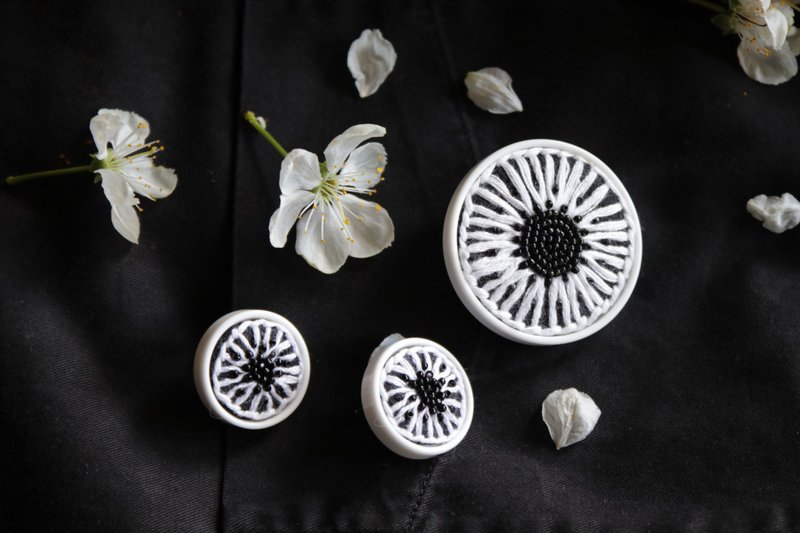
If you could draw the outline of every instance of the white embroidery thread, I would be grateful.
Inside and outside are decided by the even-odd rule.
[[[426,346],[415,346],[401,350],[388,359],[381,372],[380,398],[384,411],[402,436],[412,442],[423,445],[439,445],[453,439],[464,422],[468,399],[463,387],[464,378],[446,356],[434,348]]]
[[[240,418],[259,421],[275,416],[291,403],[297,394],[298,384],[303,378],[304,370],[299,356],[300,352],[295,339],[283,326],[265,319],[245,320],[233,326],[221,336],[214,351],[210,369],[211,382],[216,399],[227,411]]]
[[[468,285],[481,303],[491,314],[514,329],[538,335],[560,335],[586,328],[604,314],[617,300],[629,276],[633,263],[636,225],[624,200],[614,184],[592,165],[574,153],[550,148],[532,148],[508,154],[486,169],[470,187],[461,211],[458,232],[458,248],[460,265]]]

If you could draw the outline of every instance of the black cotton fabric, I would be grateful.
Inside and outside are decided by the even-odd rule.
[[[147,118],[166,148],[160,162],[178,170],[178,190],[162,202],[143,201],[141,242],[132,246],[113,230],[102,189],[87,174],[0,188],[0,481],[0,522],[4,531],[790,531],[800,529],[800,317],[800,228],[778,236],[763,229],[743,208],[755,194],[798,193],[798,79],[777,87],[762,86],[746,78],[735,60],[736,37],[721,38],[702,9],[687,3],[600,2],[354,1],[328,3],[304,1],[182,2],[165,0],[127,5],[111,3],[4,2],[0,7],[0,176],[89,162],[89,120],[102,106],[132,110]],[[634,201],[643,227],[644,257],[638,286],[621,314],[598,334],[572,344],[550,347],[521,346],[489,332],[466,311],[450,285],[442,258],[440,231],[454,187],[477,161],[507,144],[534,137],[568,141],[595,153],[619,175]],[[355,123],[369,122],[385,125],[389,165],[377,198],[391,214],[396,227],[395,245],[372,259],[350,259],[338,274],[326,276],[310,268],[293,250],[270,247],[267,221],[278,205],[280,156],[240,118],[248,108],[268,117],[270,130],[287,148],[302,147],[319,154],[333,137]],[[301,407],[279,426],[258,432],[235,428],[210,418],[194,392],[193,353],[203,332],[217,317],[238,308],[266,308],[288,317],[306,337],[313,365],[310,387]],[[373,436],[361,412],[360,383],[370,352],[392,332],[432,338],[456,354],[471,378],[477,404],[472,428],[458,448],[433,460],[413,461],[394,455]],[[556,452],[541,418],[541,402],[553,389],[575,387],[591,395],[604,413],[588,440]],[[398,52],[397,67],[377,94],[361,100],[346,66],[347,47],[366,28],[380,28]],[[507,69],[526,110],[500,117],[479,110],[465,97],[464,74],[490,65]]]

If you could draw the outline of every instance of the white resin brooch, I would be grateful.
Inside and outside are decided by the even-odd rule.
[[[196,352],[194,370],[196,388],[203,403],[213,416],[233,425],[248,429],[260,429],[272,426],[284,420],[298,407],[306,392],[310,374],[310,359],[304,340],[293,324],[278,314],[262,310],[241,310],[227,314],[215,322],[202,337]]]
[[[444,255],[449,276],[462,302],[485,325],[497,333],[515,341],[530,344],[562,344],[586,337],[608,324],[624,306],[633,291],[639,272],[642,253],[641,231],[635,208],[622,183],[604,163],[588,152],[570,144],[548,140],[530,140],[507,146],[478,163],[461,182],[449,206],[444,229]]]
[[[380,441],[395,453],[411,459],[422,459],[432,457],[453,449],[464,438],[471,424],[474,406],[472,391],[467,375],[457,360],[447,349],[432,341],[420,338],[405,338],[397,333],[388,337],[376,348],[371,356],[362,381],[362,403],[368,424]]]

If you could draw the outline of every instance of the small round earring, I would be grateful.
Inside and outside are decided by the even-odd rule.
[[[305,342],[295,326],[281,315],[269,311],[252,309],[234,311],[222,317],[212,324],[201,339],[196,352],[194,366],[195,383],[199,396],[211,415],[232,425],[248,429],[261,429],[273,426],[290,416],[299,405],[306,392],[310,375],[310,360]]]
[[[462,441],[470,427],[474,408],[473,392],[466,373],[455,357],[441,345],[423,338],[405,338],[397,333],[386,338],[372,353],[362,381],[362,406],[369,426],[381,442],[394,452],[406,458],[417,459],[429,458],[451,450]]]

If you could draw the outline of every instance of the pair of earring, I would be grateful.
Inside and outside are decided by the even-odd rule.
[[[232,425],[248,429],[270,428],[289,417],[301,403],[309,383],[311,365],[306,343],[296,327],[281,315],[267,310],[237,310],[220,318],[203,335],[195,355],[194,376],[198,394],[211,415]],[[407,458],[424,459],[449,451],[461,442],[470,427],[474,409],[472,389],[465,371],[453,354],[437,343],[424,338],[405,338],[398,334],[391,334],[371,354],[363,377],[361,392],[363,409],[367,422],[378,439],[392,451]]]

